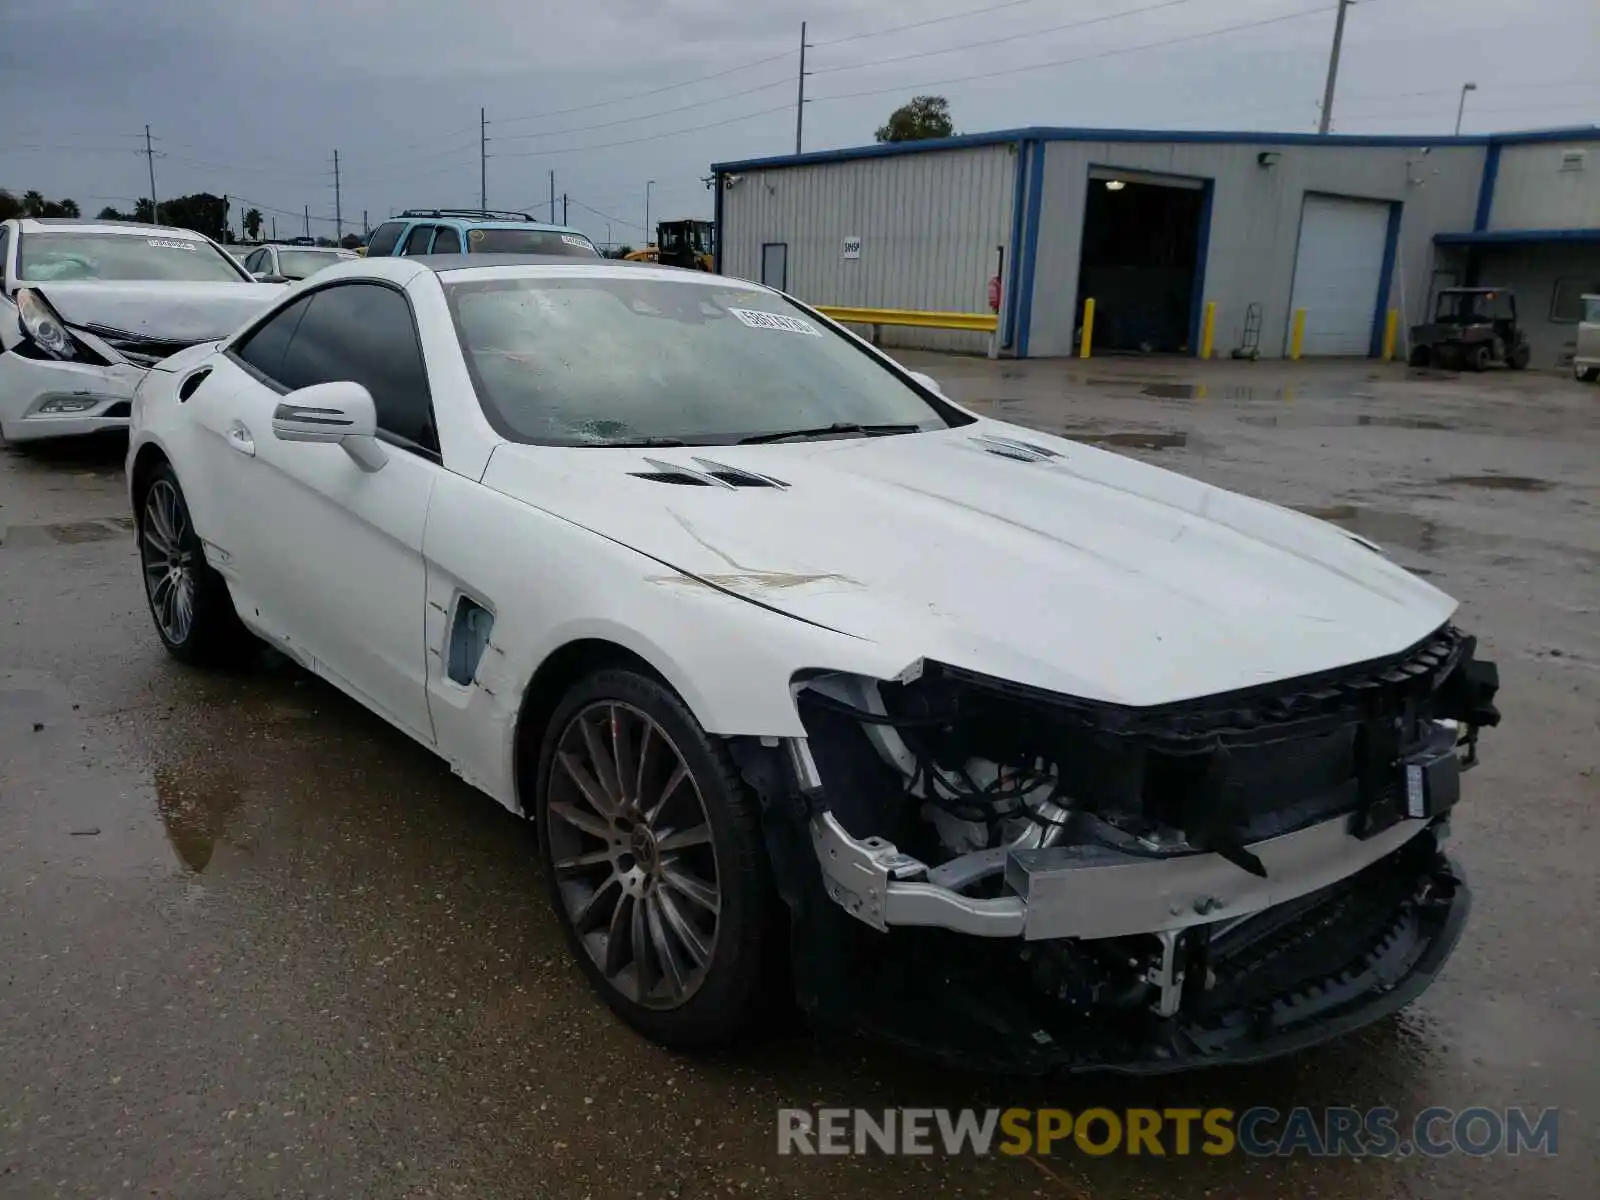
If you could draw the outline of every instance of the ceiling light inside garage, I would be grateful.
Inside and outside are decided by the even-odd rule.
[[[1126,186],[1124,181],[1117,179],[1110,179],[1105,182],[1106,189],[1110,191],[1116,191],[1121,190]]]

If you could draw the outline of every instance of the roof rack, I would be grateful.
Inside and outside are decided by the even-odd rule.
[[[399,214],[402,218],[427,218],[458,217],[491,220],[518,220],[531,222],[536,219],[526,212],[510,210],[497,210],[457,208],[409,209]]]

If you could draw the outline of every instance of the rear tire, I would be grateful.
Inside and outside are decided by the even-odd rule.
[[[540,755],[534,811],[551,900],[577,962],[610,1008],[637,1030],[658,1043],[683,1049],[708,1049],[736,1042],[764,1008],[774,954],[773,891],[758,809],[721,743],[708,736],[682,701],[659,681],[630,670],[605,668],[578,683],[561,699],[546,730]]]
[[[1600,378],[1600,368],[1581,368],[1574,365],[1574,376],[1577,381],[1584,382],[1594,382]]]
[[[1527,368],[1531,359],[1531,349],[1526,345],[1515,347],[1508,355],[1506,361],[1510,369],[1520,371]]]
[[[1431,366],[1433,361],[1433,354],[1428,346],[1415,346],[1411,351],[1408,359],[1410,367],[1419,368],[1427,368]]]
[[[206,562],[203,546],[194,528],[182,489],[170,465],[164,462],[154,468],[136,507],[136,529],[144,591],[158,635],[170,655],[190,665],[224,665],[238,660],[253,640],[238,618],[224,579]]]

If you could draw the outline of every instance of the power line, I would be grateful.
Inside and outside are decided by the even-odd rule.
[[[814,43],[817,48],[892,34],[987,14],[1036,2],[1036,0],[1005,0],[988,6],[869,32],[860,33]]]
[[[871,68],[901,62],[962,52],[1024,39],[1030,39],[1057,32],[1101,24],[1132,16],[1158,11],[1196,2],[1196,0],[1161,0],[1161,2],[1093,17],[959,45],[852,64],[813,69],[809,74],[820,75]]]
[[[611,99],[504,119],[497,119],[496,124],[503,125],[580,112],[641,99],[735,74],[767,64],[791,57],[795,52],[786,51],[703,76]]]
[[[1270,18],[1256,20],[1205,32],[1120,48],[1109,49],[1091,54],[964,76],[932,80],[815,98],[810,103],[818,103],[875,96],[1007,76],[1102,59],[1202,40],[1237,32],[1305,18],[1330,11],[1337,6],[1329,4],[1311,9]]]
[[[559,148],[521,151],[497,156],[508,158],[528,157],[537,155],[551,157],[643,143],[661,138],[675,136],[733,124],[780,112],[792,112],[792,103],[687,128],[665,131],[641,137],[605,143]]]
[[[793,80],[786,78],[715,98],[687,104],[638,116],[633,116],[586,126],[522,134],[498,136],[496,141],[519,141],[608,128],[648,120],[778,88],[791,86]]]

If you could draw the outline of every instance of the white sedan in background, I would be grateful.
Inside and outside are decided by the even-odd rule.
[[[126,428],[134,390],[152,365],[181,350],[224,336],[282,292],[282,284],[261,284],[215,242],[191,231],[152,225],[59,218],[22,218],[0,222],[0,438],[17,442]]]
[[[800,1003],[821,1019],[875,1029],[909,1046],[983,1065],[1157,1070],[1278,1055],[1378,1019],[1426,988],[1460,936],[1469,894],[1440,846],[1481,726],[1496,724],[1494,669],[1450,623],[1454,601],[1338,528],[1106,452],[974,415],[854,335],[775,291],[718,275],[558,259],[370,258],[324,270],[228,339],[159,362],[136,400],[128,472],[146,594],[160,639],[182,661],[213,661],[263,638],[442,756],[459,775],[535,823],[550,896],[578,961],[607,1003],[646,1035],[684,1047],[728,1042],[762,1018],[781,960]]]

